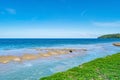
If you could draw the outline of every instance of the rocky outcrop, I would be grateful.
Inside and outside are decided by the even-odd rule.
[[[120,46],[120,42],[118,43],[113,43],[114,46]]]

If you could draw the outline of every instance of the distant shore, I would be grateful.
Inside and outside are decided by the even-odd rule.
[[[116,33],[118,34],[108,34],[100,36],[97,38],[104,39],[110,39],[111,38],[116,39],[120,39],[120,33]]]

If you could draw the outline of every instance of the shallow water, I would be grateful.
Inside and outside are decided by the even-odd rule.
[[[35,60],[30,60],[19,63],[20,62],[12,62],[5,64],[0,64],[0,80],[38,80],[39,78],[53,74],[57,72],[64,71],[79,65],[86,62],[90,61],[97,58],[102,57],[109,55],[111,55],[117,52],[120,52],[120,47],[117,47],[112,45],[113,41],[111,42],[105,43],[107,42],[102,43],[88,44],[73,44],[58,46],[54,47],[56,46],[49,47],[52,48],[85,48],[88,50],[84,52],[72,52],[74,53],[60,55],[54,56],[43,58],[42,58]],[[33,50],[35,49],[27,48],[18,48],[14,49],[12,48],[9,50],[3,50],[5,49],[0,50],[0,55],[20,55],[26,52],[36,53],[38,53]],[[117,42],[116,40],[115,42]],[[48,46],[47,48],[49,48]]]

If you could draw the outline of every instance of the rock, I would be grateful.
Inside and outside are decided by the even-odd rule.
[[[120,42],[118,43],[113,43],[114,46],[120,46]]]
[[[68,51],[71,53],[74,51],[70,50]]]

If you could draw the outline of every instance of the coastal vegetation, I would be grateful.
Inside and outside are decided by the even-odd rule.
[[[111,34],[103,35],[97,38],[120,38],[120,33],[116,34]]]
[[[99,58],[87,63],[85,63],[77,67],[75,67],[71,69],[64,72],[60,72],[55,74],[51,76],[41,78],[40,80],[120,80],[120,53],[116,53],[118,54],[114,54],[110,56],[110,55],[104,58]]]

